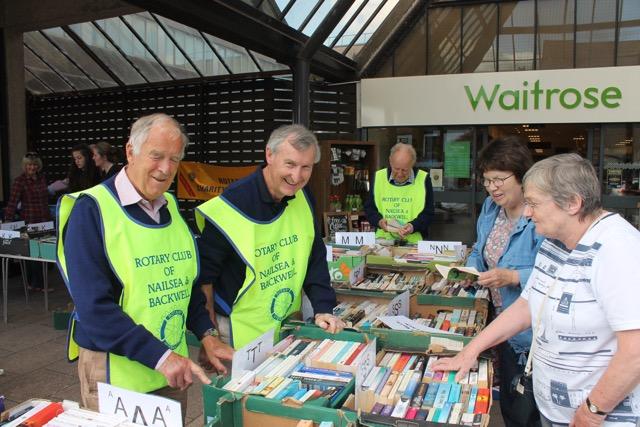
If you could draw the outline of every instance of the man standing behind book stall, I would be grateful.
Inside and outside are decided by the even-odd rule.
[[[376,237],[384,239],[393,240],[400,238],[410,243],[414,243],[427,238],[429,225],[432,221],[434,214],[433,190],[431,180],[426,172],[415,167],[416,159],[416,152],[412,145],[397,142],[391,149],[389,159],[389,167],[377,171],[371,186],[370,196],[364,206],[367,218],[370,223],[377,226]]]
[[[175,198],[166,192],[173,181],[187,144],[188,139],[178,122],[165,114],[153,114],[139,119],[133,124],[126,148],[127,166],[115,176],[87,190],[64,196],[59,203],[59,229],[58,264],[76,307],[70,331],[68,353],[70,361],[79,358],[79,373],[83,406],[98,410],[97,382],[104,382],[138,392],[148,392],[181,401],[183,417],[186,412],[186,389],[196,376],[204,383],[211,383],[200,367],[189,359],[185,325],[201,339],[203,351],[210,362],[221,371],[226,370],[219,360],[231,360],[234,351],[212,335],[213,325],[206,310],[203,292],[193,286],[199,270],[195,240],[179,212]]]
[[[198,241],[202,269],[199,281],[207,294],[207,301],[211,316],[215,318],[223,341],[238,349],[273,328],[277,339],[282,321],[300,309],[303,289],[309,298],[315,314],[315,324],[332,333],[340,332],[345,324],[331,313],[337,302],[335,293],[331,286],[326,260],[326,249],[314,219],[311,195],[306,187],[314,166],[320,159],[320,151],[316,137],[302,125],[289,125],[278,128],[271,134],[265,150],[267,164],[260,167],[252,174],[230,185],[221,195],[199,206],[196,210],[196,221],[202,236]]]

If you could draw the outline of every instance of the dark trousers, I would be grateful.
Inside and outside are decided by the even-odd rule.
[[[516,400],[511,392],[511,385],[515,378],[524,372],[524,365],[518,364],[519,357],[507,341],[498,346],[500,386],[500,405],[501,411],[504,421],[506,427],[540,427],[540,417],[536,407],[530,408],[522,408],[520,402],[516,402]]]
[[[30,287],[37,289],[41,289],[44,287],[43,272],[43,263],[36,261],[25,261],[26,267],[27,282]]]

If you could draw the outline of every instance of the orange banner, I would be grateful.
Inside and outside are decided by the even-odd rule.
[[[178,173],[178,187],[177,191],[179,199],[183,199],[208,200],[221,194],[226,187],[233,182],[246,176],[255,171],[257,166],[242,166],[238,167],[218,166],[195,162],[190,162],[182,161],[180,165]]]

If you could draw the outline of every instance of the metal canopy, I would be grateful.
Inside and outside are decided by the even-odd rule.
[[[307,71],[333,82],[350,81],[358,78],[358,64],[352,58],[358,56],[382,22],[397,5],[421,0],[184,0],[126,0],[133,6],[146,10],[142,12],[76,23],[24,33],[25,63],[25,82],[30,92],[37,94],[68,92],[184,80],[200,79],[223,75],[280,71],[287,73],[295,71],[300,59],[308,60]],[[390,23],[380,28],[386,32]]]
[[[309,38],[299,31],[251,6],[240,1],[222,0],[185,0],[178,2],[171,0],[127,0],[132,4],[163,16],[169,16],[181,23],[268,56],[281,63],[292,66],[299,52]],[[326,47],[321,47],[311,59],[311,72],[332,80],[342,81],[356,78],[356,62]],[[303,4],[309,0],[300,0]]]

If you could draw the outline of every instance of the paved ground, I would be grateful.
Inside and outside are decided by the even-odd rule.
[[[66,359],[66,331],[57,331],[53,329],[52,314],[44,311],[44,297],[42,293],[30,293],[29,304],[25,303],[23,288],[16,275],[10,278],[9,287],[8,324],[4,324],[0,317],[0,369],[4,369],[4,374],[0,376],[0,395],[5,395],[5,406],[9,408],[31,398],[42,398],[58,401],[65,399],[80,401],[80,394],[76,363],[68,363]],[[50,285],[56,290],[49,294],[49,310],[65,309],[71,301],[56,268],[49,271]],[[189,390],[189,400],[186,423],[188,427],[203,427],[201,388],[196,384]],[[197,357],[197,352],[191,356]]]
[[[9,290],[8,324],[4,325],[0,317],[0,369],[4,369],[4,374],[0,376],[0,395],[5,395],[5,406],[9,408],[31,398],[42,398],[58,401],[65,399],[80,401],[80,395],[76,364],[68,363],[66,359],[66,331],[58,331],[53,328],[52,313],[44,311],[44,297],[42,293],[30,293],[29,304],[25,303],[22,285],[17,275],[10,277]],[[57,271],[52,268],[49,274],[51,287],[55,288],[55,292],[50,293],[49,304],[50,311],[66,308],[70,302],[70,298]],[[190,388],[186,427],[203,427],[201,390],[198,384]],[[502,427],[503,423],[497,403],[493,405],[490,427]],[[192,359],[198,354],[192,347]]]

